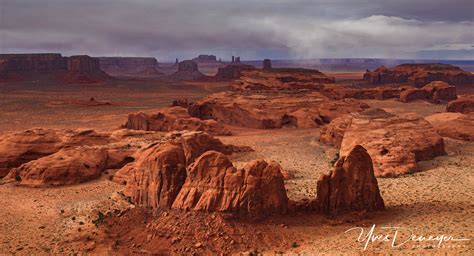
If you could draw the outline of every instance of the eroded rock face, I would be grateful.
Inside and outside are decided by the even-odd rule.
[[[158,113],[151,115],[143,113],[130,114],[127,121],[123,127],[128,129],[152,131],[169,131],[180,130],[203,131],[213,135],[229,135],[232,133],[225,128],[222,124],[214,120],[202,120],[198,118],[192,117],[189,115],[187,109],[182,107],[170,107],[161,109]]]
[[[426,100],[430,101],[434,103],[439,103],[454,100],[457,98],[456,87],[441,81],[435,81],[426,85],[419,89],[417,88],[410,88],[405,90],[400,93],[400,101],[404,102],[408,102],[416,100]]]
[[[377,180],[374,175],[374,171],[371,157],[365,149],[360,145],[356,145],[351,149],[347,155],[340,158],[336,163],[333,170],[328,174],[322,175],[317,183],[317,204],[320,211],[326,214],[334,215],[346,212],[355,211],[373,211],[382,210],[386,207],[380,193]]]
[[[188,209],[206,211],[211,211],[230,212],[244,214],[257,214],[286,213],[287,209],[288,201],[280,166],[275,162],[267,162],[263,160],[255,160],[247,164],[241,169],[235,168],[227,157],[221,153],[213,151],[208,151],[199,157],[196,161],[190,168],[184,185],[173,204],[173,208],[182,209]]]
[[[328,121],[352,111],[361,111],[367,107],[367,105],[356,100],[346,100],[329,103],[330,99],[320,93],[314,92],[271,94],[255,94],[251,95],[238,93],[230,93],[227,92],[210,95],[188,107],[189,114],[204,120],[213,119],[219,122],[230,125],[261,129],[270,129],[286,127],[295,127],[306,128],[317,127],[325,122],[324,119]],[[320,108],[320,106],[324,103],[327,103]]]
[[[473,112],[474,112],[474,95],[467,95],[454,100],[449,102],[447,106],[446,111],[451,112],[457,112],[467,114]]]
[[[102,82],[108,80],[112,78],[103,71],[101,70],[100,65],[99,59],[95,58],[85,55],[74,56],[68,57],[66,61],[67,65],[67,71],[62,79],[68,83],[93,83]]]
[[[461,140],[474,141],[474,113],[467,114],[457,113],[438,113],[424,118],[430,123],[431,123],[438,133],[439,134],[444,137],[448,137]]]
[[[321,139],[326,141],[335,145],[339,144],[339,139],[342,137],[340,144],[340,156],[346,156],[355,145],[361,145],[369,152],[374,164],[375,175],[378,177],[394,177],[402,174],[411,173],[417,171],[417,162],[430,159],[445,154],[444,143],[443,139],[436,131],[430,123],[423,119],[415,116],[398,116],[386,112],[380,109],[370,109],[360,113],[353,113],[340,119],[336,119],[334,124],[329,124],[329,127],[321,130]]]
[[[186,167],[192,163],[198,157],[205,152],[211,150],[217,151],[227,154],[242,150],[249,150],[247,149],[223,144],[220,140],[202,132],[191,132],[181,133],[175,132],[167,135],[164,143],[153,145],[136,154],[137,160],[133,163],[128,164],[118,171],[119,175],[116,180],[121,183],[126,183],[125,195],[129,196],[139,205],[152,208],[170,208],[186,177]]]
[[[378,68],[372,72],[369,71],[364,74],[364,80],[372,84],[408,83],[416,87],[421,87],[434,81],[442,81],[452,85],[460,86],[467,85],[472,85],[474,82],[474,75],[455,66],[447,64],[438,64],[433,63],[431,64],[402,64],[392,69],[388,69],[382,66],[383,67]]]
[[[352,120],[352,118],[348,115],[344,115],[333,120],[328,124],[321,127],[320,130],[320,141],[334,146],[338,148],[340,148],[343,138],[347,128]]]
[[[80,147],[72,147],[62,149],[51,155],[34,160],[24,164],[17,168],[12,169],[5,179],[10,179],[18,181],[20,185],[34,186],[65,185],[76,184],[88,181],[100,177],[101,173],[106,169],[107,165],[108,155],[106,149],[99,149]]]

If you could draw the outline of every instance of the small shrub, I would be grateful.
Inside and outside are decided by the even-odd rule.
[[[15,176],[15,181],[20,182],[21,182],[22,178],[18,175]]]
[[[299,245],[294,241],[293,243],[292,241],[291,247],[294,248],[298,247]]]

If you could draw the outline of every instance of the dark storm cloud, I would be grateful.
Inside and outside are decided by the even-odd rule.
[[[0,52],[27,52],[50,51],[68,54],[84,53],[95,55],[149,55],[167,59],[189,57],[202,53],[214,53],[226,57],[233,53],[246,58],[260,58],[269,54],[274,57],[399,57],[423,50],[441,50],[456,47],[462,50],[474,41],[473,28],[473,0],[395,0],[391,1],[369,0],[316,0],[262,0],[258,1],[178,0],[139,0],[133,1],[111,0],[0,0]]]

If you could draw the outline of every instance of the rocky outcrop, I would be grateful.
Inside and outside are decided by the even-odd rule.
[[[421,88],[410,88],[405,90],[400,93],[400,102],[408,102],[416,100],[426,100],[430,101],[434,103],[438,103],[450,101],[455,100],[457,97],[456,91],[456,87],[441,81],[435,81],[426,85]]]
[[[436,64],[402,64],[392,69],[388,69],[382,66],[373,71],[369,71],[364,74],[364,79],[371,84],[373,84],[407,83],[418,88],[434,81],[442,81],[452,85],[459,86],[470,85],[474,84],[474,75],[455,66],[447,64]]]
[[[180,107],[170,107],[161,109],[158,113],[151,115],[143,113],[129,114],[127,122],[125,123],[123,127],[128,129],[152,131],[167,131],[180,130],[203,131],[213,135],[230,135],[230,131],[225,128],[222,124],[214,120],[202,120],[198,118],[192,117],[189,115],[187,109]]]
[[[474,95],[465,95],[455,100],[449,102],[446,108],[446,111],[451,112],[457,112],[466,114],[469,113],[474,112]]]
[[[238,79],[241,75],[243,71],[250,71],[255,70],[255,67],[251,66],[252,65],[238,64],[233,64],[229,65],[226,65],[228,66],[218,68],[218,72],[217,73],[214,77],[215,80],[220,81],[229,81],[231,80]]]
[[[73,147],[71,148],[65,148],[51,155],[34,160],[24,164],[17,168],[12,169],[9,174],[5,177],[6,180],[13,179],[17,181],[20,185],[33,186],[53,186],[77,184],[91,180],[100,177],[101,173],[106,169],[107,165],[108,155],[106,149],[99,149],[80,147]]]
[[[365,109],[367,105],[356,100],[346,100],[330,103],[328,98],[319,93],[315,92],[267,94],[255,94],[251,95],[240,93],[234,93],[227,92],[223,93],[212,94],[201,100],[196,102],[188,107],[189,115],[205,120],[212,119],[225,124],[243,127],[262,129],[270,129],[286,127],[295,127],[306,128],[317,127],[325,122],[333,119],[340,115],[353,111],[361,111]],[[319,107],[324,103],[329,103],[320,108]]]
[[[474,113],[467,114],[457,113],[438,113],[424,118],[430,123],[431,123],[438,133],[442,136],[461,140],[474,141]]]
[[[101,69],[105,71],[108,74],[115,76],[159,76],[164,74],[159,70],[158,62],[156,58],[150,57],[98,57],[100,64]]]
[[[335,163],[334,168],[329,174],[325,174],[321,176],[317,183],[317,205],[319,210],[325,214],[336,215],[342,213],[353,211],[373,211],[382,210],[386,207],[380,193],[377,180],[374,175],[374,171],[371,157],[361,145],[357,145],[350,149],[346,156],[343,156]]]
[[[178,67],[178,71],[174,73],[172,75],[166,76],[170,79],[177,80],[196,80],[201,79],[207,77],[199,71],[197,63],[191,60],[186,60],[184,61],[179,62]]]
[[[248,149],[224,144],[219,140],[205,133],[199,132],[190,132],[188,133],[172,133],[167,136],[166,142],[157,145],[153,145],[137,154],[137,159],[134,163],[128,164],[122,168],[119,172],[121,176],[117,179],[126,185],[125,194],[130,197],[139,205],[152,208],[170,208],[186,178],[186,167],[193,163],[196,158],[208,151],[212,150],[228,154],[238,151]],[[122,175],[129,175],[125,180]]]
[[[278,68],[276,69],[258,69],[251,71],[246,71],[242,72],[240,78],[231,83],[231,88],[236,91],[292,91],[306,89],[319,91],[323,89],[325,83],[335,83],[335,78],[326,76],[326,75],[316,70],[292,68]]]
[[[418,170],[417,162],[431,159],[438,156],[444,155],[445,151],[443,138],[439,135],[430,123],[423,119],[412,115],[398,116],[384,111],[380,109],[370,109],[363,112],[351,114],[334,120],[334,124],[330,123],[328,128],[322,129],[320,138],[324,141],[337,145],[340,140],[340,156],[346,156],[355,145],[361,145],[369,152],[374,164],[375,175],[378,177],[393,177],[404,174],[414,172]]]
[[[221,153],[213,151],[208,151],[199,157],[196,161],[190,168],[187,178],[172,207],[179,209],[188,209],[206,211],[230,212],[234,213],[258,215],[274,213],[286,213],[287,209],[288,201],[280,166],[275,162],[267,162],[263,160],[255,160],[247,164],[241,169],[235,168],[232,163],[226,156]]]

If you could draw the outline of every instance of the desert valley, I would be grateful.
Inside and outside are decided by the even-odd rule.
[[[474,255],[474,0],[277,0],[158,0],[0,0],[0,255],[14,255]]]
[[[0,55],[1,134],[0,147],[1,203],[0,220],[2,233],[0,247],[3,254],[167,254],[302,253],[306,254],[367,253],[439,253],[472,254],[473,207],[474,123],[474,74],[453,65],[434,63],[404,64],[389,68],[380,67],[372,71],[333,71],[325,73],[314,69],[273,67],[269,58],[256,66],[235,62],[226,63],[207,57],[166,64],[159,63],[153,58],[97,58],[86,56],[63,57],[59,54]],[[373,232],[391,234],[389,239],[366,242],[370,227],[375,227]],[[381,227],[404,227],[399,232],[397,246],[392,246],[393,232]],[[417,241],[412,236],[438,236],[437,240]],[[453,238],[439,241],[441,234]]]

